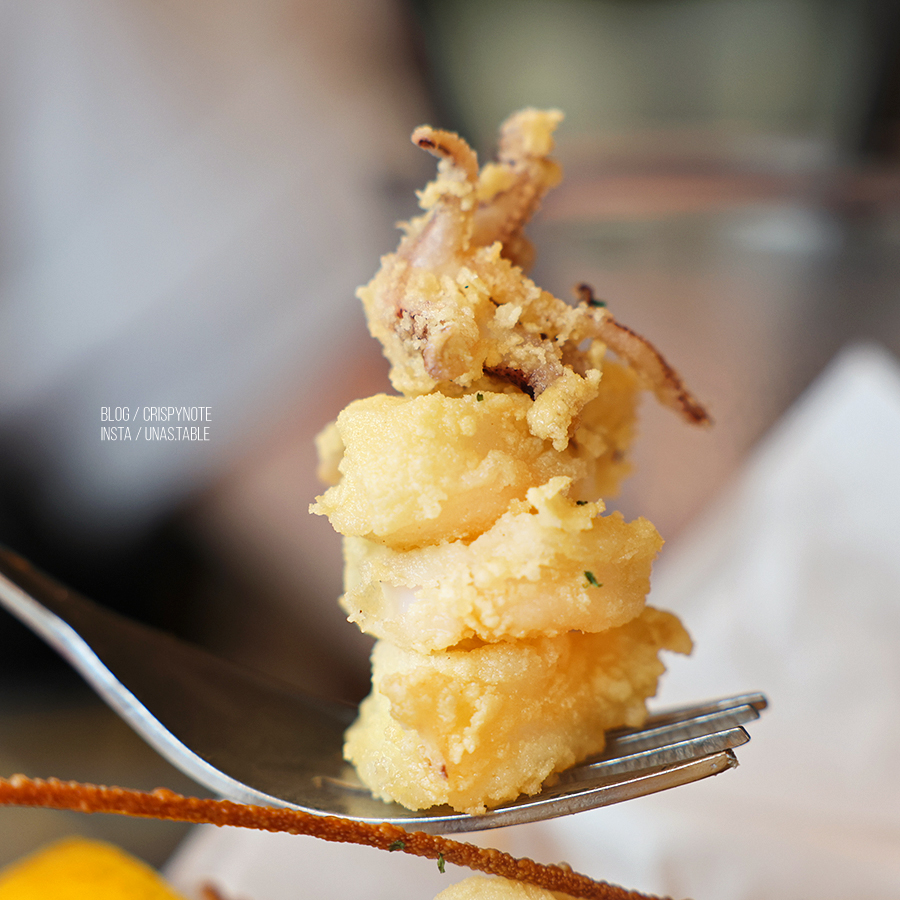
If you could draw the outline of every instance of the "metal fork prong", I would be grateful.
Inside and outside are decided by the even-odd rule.
[[[525,797],[476,817],[480,830],[538,821],[584,811],[620,802],[693,782],[738,767],[738,762],[732,750],[726,750],[705,757],[626,775],[619,779],[589,783],[581,788],[562,782],[543,789],[540,794],[533,797]],[[436,810],[433,820],[430,811],[424,811],[415,822],[416,829],[435,832],[456,833],[474,829],[464,821],[472,817],[442,809]],[[432,827],[435,822],[441,827]]]
[[[559,777],[567,783],[605,780],[618,777],[625,773],[659,768],[705,757],[741,746],[750,740],[749,734],[742,727],[733,727],[716,732],[673,742],[661,746],[609,758],[605,758],[587,762],[566,771]]]
[[[669,709],[663,712],[651,713],[641,727],[613,729],[607,732],[607,746],[624,739],[636,741],[654,732],[657,728],[702,720],[704,716],[726,716],[733,711],[737,711],[735,725],[758,717],[758,713],[766,708],[768,704],[766,697],[759,693],[748,693],[705,702],[700,704]],[[729,721],[726,717],[720,721]]]
[[[641,770],[615,779],[588,782],[582,790],[572,790],[571,785],[564,781],[544,790],[539,797],[545,808],[543,818],[573,813],[620,802],[693,782],[738,766],[738,761],[732,750],[725,750],[721,752],[648,770]],[[528,815],[529,800],[502,810],[491,811],[487,815],[498,814],[514,809],[519,813],[519,821],[529,821],[540,817],[533,813]],[[497,825],[506,823],[498,820]],[[559,797],[553,798],[558,791]]]
[[[651,727],[677,721],[681,721],[703,715],[745,706],[750,706],[760,712],[768,707],[768,699],[762,693],[746,693],[713,700],[700,704],[671,708],[661,712],[649,714],[644,727]]]
[[[681,720],[639,729],[631,732],[608,735],[606,749],[602,756],[616,756],[662,746],[694,737],[700,737],[745,724],[759,718],[759,711],[748,705],[699,715]]]

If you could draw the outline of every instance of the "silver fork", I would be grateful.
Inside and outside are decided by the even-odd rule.
[[[761,694],[746,694],[651,716],[641,729],[610,731],[604,753],[566,771],[541,792],[473,817],[442,806],[417,812],[373,798],[342,757],[343,733],[357,713],[354,706],[310,696],[294,687],[243,669],[178,639],[109,611],[51,579],[14,553],[0,547],[0,603],[68,660],[109,706],[176,767],[215,794],[238,802],[290,807],[319,815],[334,815],[365,822],[387,822],[430,833],[460,833],[541,820],[606,805],[692,782],[737,766],[734,749],[750,739],[742,725],[757,718],[767,702]]]

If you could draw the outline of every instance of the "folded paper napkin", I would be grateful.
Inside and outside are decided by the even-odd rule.
[[[669,792],[557,820],[471,836],[473,841],[546,862],[565,861],[586,874],[649,893],[720,900],[866,897],[875,900],[900,897],[900,364],[880,348],[865,346],[846,349],[761,444],[735,484],[688,536],[668,546],[654,575],[653,604],[676,611],[689,626],[697,647],[691,659],[671,658],[659,703],[669,706],[744,691],[764,691],[772,705],[751,728],[752,742],[737,751],[742,765],[735,771]],[[328,845],[314,839],[202,828],[195,831],[167,868],[173,883],[187,893],[209,878],[231,895],[263,900],[287,900],[296,896],[430,899],[442,888],[469,873],[451,868],[442,876],[431,862],[354,846]]]

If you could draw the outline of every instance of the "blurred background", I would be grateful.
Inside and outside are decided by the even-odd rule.
[[[414,191],[433,175],[433,161],[409,144],[408,135],[422,121],[459,131],[488,159],[499,122],[522,105],[564,109],[556,151],[567,175],[529,230],[538,251],[534,280],[560,297],[588,281],[621,321],[653,340],[713,412],[715,429],[698,434],[648,401],[636,454],[637,472],[617,504],[629,516],[646,515],[672,543],[739,470],[749,451],[843,345],[870,339],[900,356],[900,14],[889,0],[374,0],[235,0],[147,3],[140,0],[15,0],[0,9],[0,540],[96,600],[204,644],[232,658],[329,694],[357,699],[368,690],[368,645],[335,606],[341,583],[340,542],[326,521],[306,513],[317,492],[313,437],[350,399],[389,389],[385,366],[353,293],[399,239],[393,223],[416,212]],[[0,616],[0,771],[195,791],[92,698],[68,669],[3,612]],[[0,809],[0,865],[63,831],[106,834],[155,864],[166,858],[183,832],[165,824]],[[208,442],[102,441],[101,407],[134,410],[153,405],[210,407]]]

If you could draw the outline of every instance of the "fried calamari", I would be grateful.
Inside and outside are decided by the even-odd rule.
[[[528,415],[531,432],[564,448],[584,406],[597,392],[603,355],[607,346],[632,367],[661,400],[693,422],[707,422],[707,414],[652,345],[622,325],[582,287],[578,305],[569,305],[536,285],[523,272],[532,255],[522,229],[545,193],[561,179],[560,167],[549,157],[560,112],[528,109],[514,115],[502,126],[498,161],[479,169],[475,153],[458,135],[424,126],[413,132],[413,142],[439,157],[438,177],[419,194],[425,213],[405,225],[405,234],[397,251],[384,257],[379,273],[360,293],[373,335],[381,341],[391,365],[391,381],[402,394],[421,394],[439,390],[452,393],[502,389],[507,383],[527,393],[535,402]]]

